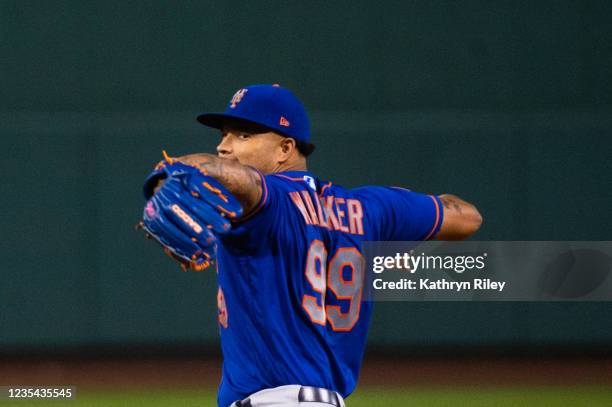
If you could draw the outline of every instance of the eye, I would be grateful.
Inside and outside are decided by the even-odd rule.
[[[251,134],[245,133],[240,133],[238,136],[239,139],[244,140],[250,139],[252,136]]]

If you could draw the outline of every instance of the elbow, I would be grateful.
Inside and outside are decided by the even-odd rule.
[[[443,240],[463,240],[475,234],[481,227],[483,219],[479,211],[474,207],[469,208],[464,208],[463,214],[461,215],[459,219],[456,219],[455,228],[449,228]]]
[[[466,229],[465,234],[465,238],[466,238],[476,233],[480,228],[483,222],[483,218],[482,216],[476,207],[470,204],[470,209],[468,215],[465,220],[466,225],[465,228]]]
[[[437,240],[463,240],[475,234],[480,228],[483,222],[483,217],[475,206],[453,195],[441,195],[440,198],[444,207],[444,219],[440,230],[436,237]]]
[[[483,218],[481,214],[477,208],[472,204],[466,201],[462,201],[460,206],[459,215],[459,221],[460,227],[458,228],[460,232],[459,235],[459,239],[465,239],[475,234],[480,228],[483,222]]]

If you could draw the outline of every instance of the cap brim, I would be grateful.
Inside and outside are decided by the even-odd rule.
[[[222,113],[204,113],[197,116],[197,121],[206,126],[218,129],[220,129],[223,127],[224,123],[231,119],[235,120],[236,118],[230,115]]]
[[[246,131],[249,131],[253,133],[262,133],[272,131],[285,135],[283,133],[276,129],[271,128],[259,123],[240,117],[224,113],[204,113],[197,116],[197,121],[206,126],[218,129],[222,129],[225,124],[229,122],[233,124],[240,124],[244,126]]]

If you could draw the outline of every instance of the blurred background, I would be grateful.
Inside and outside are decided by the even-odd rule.
[[[2,183],[0,317],[0,384],[77,384],[93,391],[78,395],[88,405],[136,405],[155,389],[170,389],[164,405],[212,405],[220,374],[214,273],[184,274],[159,248],[133,229],[143,210],[142,182],[165,148],[172,155],[214,151],[219,135],[194,121],[198,112],[223,110],[236,89],[252,83],[281,83],[301,98],[309,111],[317,149],[309,162],[310,170],[347,188],[368,184],[401,185],[420,192],[456,194],[476,204],[486,220],[474,240],[611,240],[612,222],[612,4],[605,1],[528,1],[234,2],[186,1],[180,2],[0,1],[0,130]],[[379,303],[375,310],[362,379],[350,405],[545,405],[609,405],[612,401],[612,306],[608,303]]]

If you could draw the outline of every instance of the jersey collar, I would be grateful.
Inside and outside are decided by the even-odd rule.
[[[316,192],[320,189],[320,181],[308,171],[292,170],[294,171],[285,171],[272,174],[270,175],[276,175],[281,177],[288,178],[294,181],[301,182],[305,183],[309,188]]]

